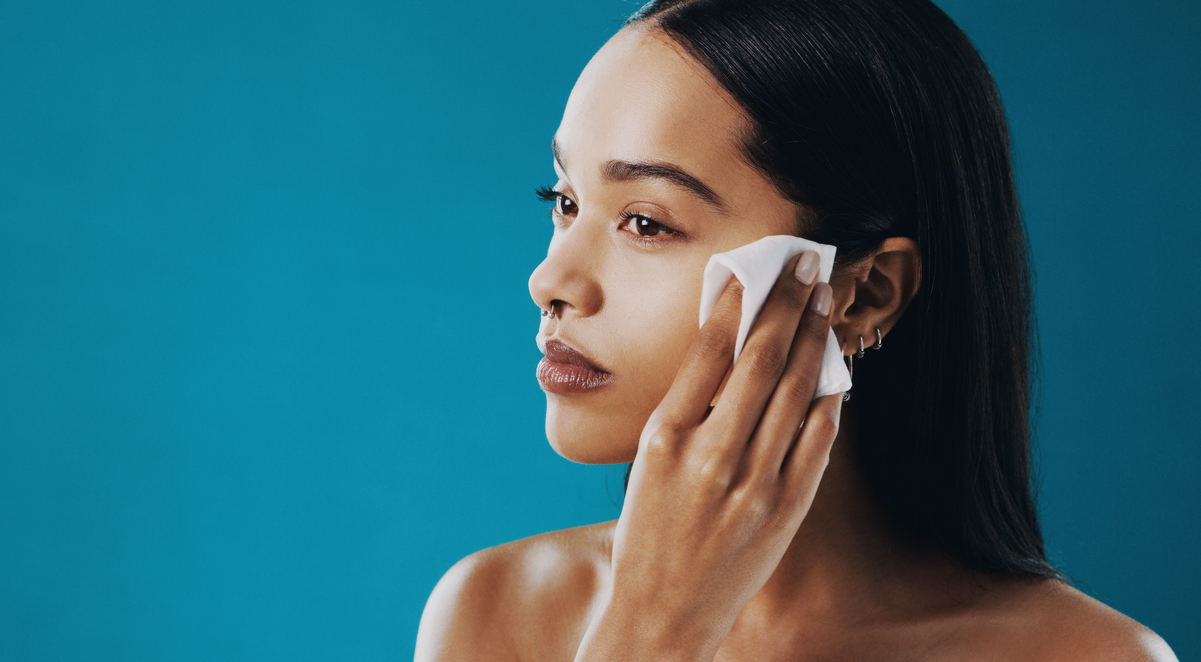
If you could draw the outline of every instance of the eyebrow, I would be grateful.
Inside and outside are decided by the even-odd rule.
[[[619,160],[611,160],[602,165],[602,176],[606,181],[619,182],[649,179],[657,179],[666,181],[689,192],[721,214],[728,214],[728,207],[720,195],[702,181],[682,168],[671,163],[658,161],[644,162],[631,162]],[[565,169],[557,140],[552,139],[552,151],[561,168]]]

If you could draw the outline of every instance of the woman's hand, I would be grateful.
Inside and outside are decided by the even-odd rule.
[[[828,334],[831,290],[828,284],[812,285],[817,273],[817,253],[807,252],[789,262],[771,292],[736,364],[730,369],[740,313],[742,285],[732,278],[714,312],[700,331],[665,398],[650,417],[641,437],[613,547],[613,583],[606,607],[591,624],[577,655],[577,660],[712,660],[739,613],[774,571],[810,507],[836,435],[841,404],[840,394],[812,401]]]

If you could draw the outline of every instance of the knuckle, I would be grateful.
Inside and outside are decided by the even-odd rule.
[[[829,330],[827,318],[822,318],[814,314],[815,315],[807,315],[802,326],[802,332],[809,340],[824,342],[828,336]]]
[[[806,427],[810,427],[811,434],[815,434],[820,438],[827,438],[836,436],[839,427],[837,422],[832,417],[819,412],[813,412],[806,423]]]
[[[799,410],[803,412],[809,407],[812,397],[812,393],[811,389],[807,388],[804,380],[793,375],[785,387],[782,388],[783,404],[790,410]]]
[[[774,502],[770,497],[769,486],[763,484],[763,481],[746,481],[732,493],[732,498],[741,517],[755,522],[765,522],[770,520],[774,510]]]
[[[795,282],[795,286],[790,285],[782,288],[782,297],[790,310],[804,310],[808,303],[809,293],[809,289],[794,278],[790,279]]]
[[[704,329],[698,336],[695,345],[697,357],[707,361],[733,355],[735,340],[728,334],[723,331],[715,329]]]
[[[714,493],[724,493],[729,489],[732,482],[733,473],[726,459],[720,456],[711,456],[700,463],[697,472],[702,485],[707,491]]]
[[[747,356],[748,366],[755,375],[769,379],[777,379],[782,375],[787,364],[787,354],[776,347],[769,346],[756,349]]]
[[[669,423],[662,423],[659,425],[648,429],[644,433],[643,448],[648,460],[666,457],[672,455],[677,444],[678,434],[676,427]]]

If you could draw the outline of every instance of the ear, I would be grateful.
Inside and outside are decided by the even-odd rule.
[[[844,356],[860,351],[860,336],[866,349],[877,342],[877,328],[882,336],[887,335],[905,311],[918,290],[921,282],[921,260],[917,241],[904,237],[893,237],[884,240],[873,255],[831,280],[834,291],[832,326],[843,348]]]

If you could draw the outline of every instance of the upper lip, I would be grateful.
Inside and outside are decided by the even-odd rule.
[[[548,359],[558,363],[577,365],[598,372],[607,372],[599,366],[583,353],[558,339],[551,338],[544,341],[539,337],[539,347]]]

